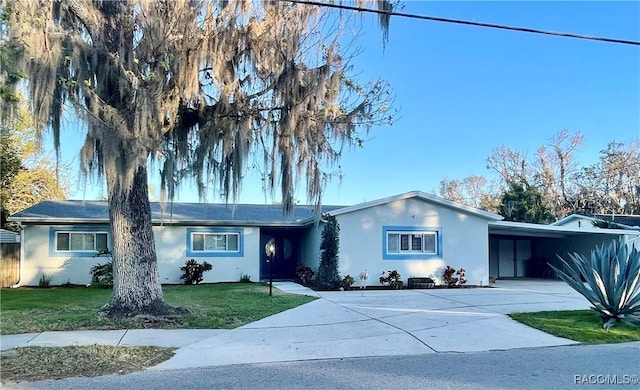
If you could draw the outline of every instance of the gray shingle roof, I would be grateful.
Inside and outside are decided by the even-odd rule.
[[[196,225],[244,225],[267,226],[304,226],[314,222],[316,215],[313,206],[303,205],[294,206],[293,214],[288,218],[283,215],[282,206],[278,205],[221,204],[199,203],[165,203],[163,211],[160,203],[152,202],[151,206],[153,223]],[[93,201],[71,200],[56,201],[50,200],[41,202],[13,215],[8,219],[26,223],[56,222],[61,223],[108,223],[108,205],[106,201]],[[337,209],[344,206],[322,206],[323,213]]]
[[[640,226],[640,215],[622,215],[600,214],[596,214],[595,217],[596,218],[605,220],[632,227]]]

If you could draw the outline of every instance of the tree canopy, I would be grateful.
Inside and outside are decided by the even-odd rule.
[[[487,168],[497,174],[497,180],[489,180],[485,176],[474,175],[461,179],[443,179],[440,183],[440,195],[448,199],[472,206],[481,208],[507,216],[505,200],[528,199],[527,203],[532,207],[540,197],[539,206],[545,209],[539,209],[545,217],[539,221],[556,220],[575,213],[587,215],[604,214],[640,214],[640,139],[625,141],[612,141],[601,151],[597,162],[589,165],[581,165],[575,155],[585,139],[580,132],[571,133],[567,130],[560,130],[545,144],[540,146],[532,157],[521,151],[512,149],[504,145],[495,148],[487,159]],[[527,220],[526,216],[526,212],[521,215],[522,220]]]
[[[246,167],[256,165],[264,172],[265,187],[273,192],[279,188],[285,214],[292,210],[294,186],[304,178],[309,201],[319,204],[327,173],[324,169],[339,160],[344,147],[362,144],[362,134],[372,126],[393,121],[392,95],[385,80],[358,82],[353,76],[350,62],[355,46],[347,34],[358,30],[360,18],[324,7],[281,1],[149,0],[124,1],[54,0],[6,0],[3,6],[3,47],[13,55],[2,68],[3,96],[10,97],[19,84],[14,79],[23,73],[28,80],[26,89],[37,130],[51,129],[55,146],[59,149],[63,115],[76,115],[86,126],[86,138],[80,154],[83,170],[106,178],[113,249],[114,282],[112,300],[102,311],[110,316],[173,312],[163,301],[159,279],[149,205],[147,174],[150,159],[160,166],[162,188],[171,199],[185,178],[193,178],[202,193],[205,183],[212,180],[226,197],[236,199]],[[0,112],[10,113],[11,98],[6,98]],[[388,1],[375,1],[377,8],[390,10]],[[388,15],[380,18],[384,32],[388,26]]]
[[[163,188],[171,199],[183,179],[193,176],[201,192],[208,181],[214,181],[222,194],[236,198],[246,165],[260,165],[269,191],[279,187],[285,211],[291,211],[294,184],[304,176],[310,200],[318,204],[327,174],[321,169],[338,160],[344,146],[362,143],[361,129],[393,120],[390,89],[384,80],[359,83],[350,74],[350,52],[342,47],[351,43],[344,33],[358,21],[352,16],[317,7],[278,1],[253,2],[247,1],[39,1],[8,2],[3,12],[8,15],[7,42],[16,47],[17,68],[24,69],[29,79],[29,94],[38,129],[50,127],[58,146],[61,123],[66,104],[70,104],[87,125],[87,138],[82,151],[82,164],[88,171],[115,177],[127,187],[137,167],[151,158],[160,162]]]
[[[12,214],[37,203],[43,200],[54,199],[65,199],[68,188],[68,181],[64,177],[59,182],[56,172],[57,166],[55,161],[41,149],[35,137],[35,131],[27,111],[23,109],[19,109],[15,120],[7,121],[0,129],[0,185],[1,223],[4,228],[15,230],[17,226],[7,225],[7,217]]]

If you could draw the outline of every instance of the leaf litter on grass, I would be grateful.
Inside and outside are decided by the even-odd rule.
[[[72,377],[91,377],[112,374],[125,374],[146,369],[167,360],[173,356],[175,348],[143,347],[132,347],[94,345],[90,346],[48,347],[33,347],[17,348],[8,354],[5,350],[0,356],[1,382],[8,382],[31,381],[49,379],[60,379]]]

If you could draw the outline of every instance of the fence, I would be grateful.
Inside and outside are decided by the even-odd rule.
[[[4,288],[16,284],[19,280],[20,254],[20,243],[0,243],[0,287]]]

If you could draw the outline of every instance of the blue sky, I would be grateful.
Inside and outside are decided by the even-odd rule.
[[[343,180],[334,179],[325,189],[323,204],[352,204],[413,190],[437,191],[441,178],[458,179],[474,174],[493,175],[485,168],[485,161],[493,149],[503,144],[531,155],[559,130],[581,131],[586,140],[576,156],[581,164],[592,164],[610,141],[627,141],[640,138],[640,47],[393,17],[387,47],[382,51],[381,36],[374,19],[365,19],[363,37],[358,41],[364,52],[352,62],[362,80],[382,78],[390,83],[395,93],[400,116],[392,126],[372,128],[365,147],[346,152],[340,163]],[[427,2],[406,1],[401,12],[640,41],[640,2]],[[262,192],[260,181],[248,175],[239,203],[272,203]],[[62,158],[76,161],[78,132],[72,130],[66,134]],[[92,199],[102,195],[97,187],[90,183],[84,192],[80,185],[70,197]],[[179,201],[199,201],[194,190],[187,188],[180,193]],[[303,187],[295,196],[302,203],[307,202]],[[207,201],[220,201],[215,196],[208,196]]]

